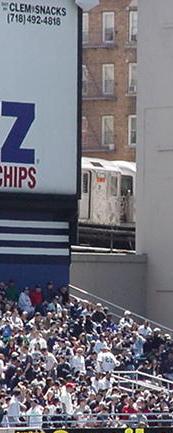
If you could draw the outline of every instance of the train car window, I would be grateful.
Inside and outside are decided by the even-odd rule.
[[[97,162],[91,162],[91,164],[95,167],[103,167],[103,165],[101,163]]]
[[[83,176],[83,193],[88,193],[88,173],[84,173]]]
[[[132,176],[122,175],[121,178],[121,196],[127,196],[128,194],[133,195],[133,178]]]
[[[117,177],[113,176],[111,176],[111,195],[113,196],[117,196],[117,188],[118,184],[117,181]]]

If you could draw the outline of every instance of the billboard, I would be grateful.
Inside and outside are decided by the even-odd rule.
[[[78,8],[75,0],[31,0],[5,1],[1,0],[0,5],[0,48],[1,56],[0,79],[0,192],[6,192],[69,195],[77,194],[78,136]]]

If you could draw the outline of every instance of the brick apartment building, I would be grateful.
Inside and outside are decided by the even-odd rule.
[[[95,156],[108,159],[124,160],[135,161],[136,133],[136,70],[137,48],[137,0],[100,0],[100,5],[96,7],[88,13],[83,13],[83,102],[82,125],[82,147],[84,156]]]

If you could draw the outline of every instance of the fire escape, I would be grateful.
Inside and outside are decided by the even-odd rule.
[[[98,62],[96,52],[95,62],[89,63],[86,49],[102,48],[103,49],[108,50],[108,59],[109,57],[109,49],[116,49],[115,34],[110,33],[106,35],[106,40],[103,39],[102,32],[94,32],[83,34],[83,42],[84,56],[82,89],[83,103],[83,141],[82,143],[84,151],[97,151],[99,150],[110,151],[114,149],[115,137],[112,138],[112,149],[111,146],[101,146],[102,132],[101,119],[98,120],[97,110],[93,112],[93,107],[91,104],[96,101],[102,101],[105,107],[106,102],[116,101],[116,85],[114,77],[114,70],[111,75],[110,72],[106,73],[103,70],[104,66],[101,61]],[[108,131],[106,135],[108,142],[112,131]],[[92,116],[90,116],[90,112],[92,112]]]

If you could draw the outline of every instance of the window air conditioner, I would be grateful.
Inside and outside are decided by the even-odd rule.
[[[108,145],[109,149],[110,150],[114,150],[114,146],[115,148],[114,144],[110,144]]]
[[[132,34],[131,37],[131,41],[133,42],[137,42],[137,34],[135,33],[136,34]]]
[[[135,83],[134,86],[132,83],[129,87],[129,92],[132,93],[136,93],[136,89],[137,90]]]

